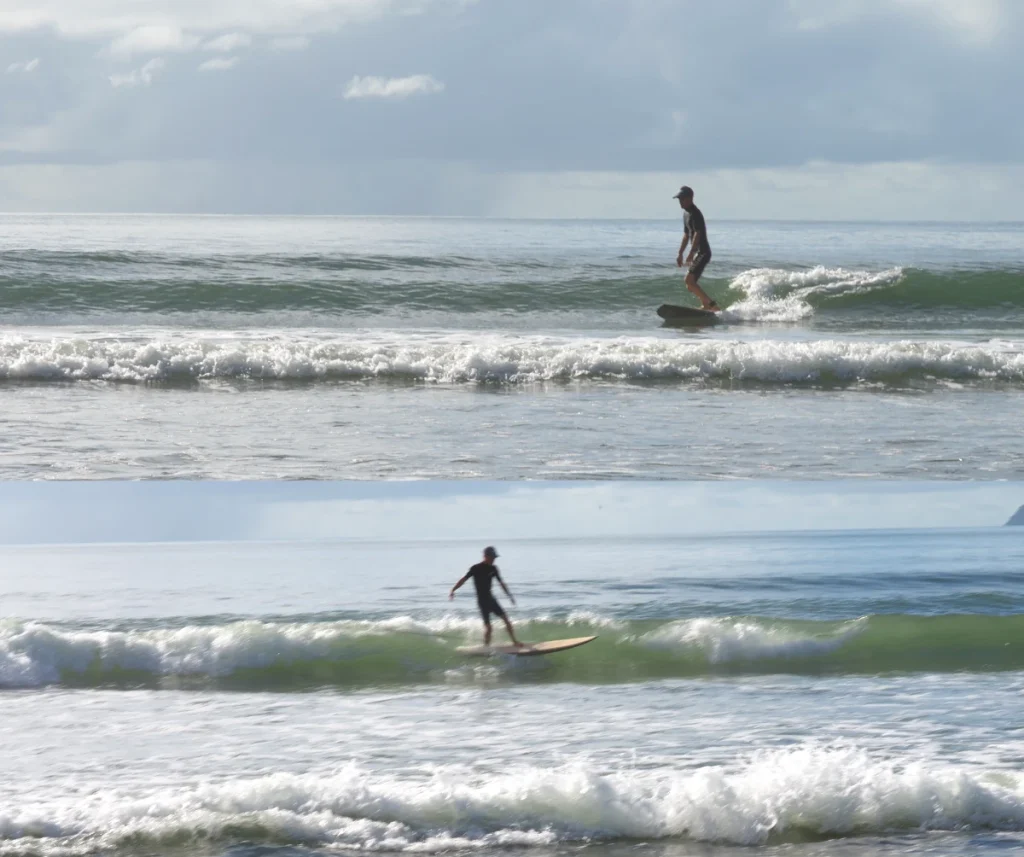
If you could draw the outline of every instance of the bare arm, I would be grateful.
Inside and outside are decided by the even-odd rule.
[[[677,258],[677,267],[681,267],[683,262],[683,255],[686,247],[689,240],[690,236],[688,231],[684,231],[684,234]]]
[[[450,591],[449,596],[449,600],[453,600],[456,592],[459,588],[463,586],[465,582],[469,579],[470,575],[467,573],[454,585]]]
[[[691,249],[687,259],[688,262],[692,262],[698,248],[701,244],[702,233],[699,230],[694,232],[692,238]]]
[[[496,573],[496,577],[503,590],[508,597],[511,601],[514,606],[516,602],[514,597],[509,590],[499,573]]]

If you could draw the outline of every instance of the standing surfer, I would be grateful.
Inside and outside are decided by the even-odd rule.
[[[677,267],[682,267],[684,262],[684,252],[689,242],[692,248],[686,259],[686,263],[689,267],[685,280],[686,288],[700,299],[704,310],[711,311],[720,311],[720,306],[697,284],[712,255],[708,240],[705,221],[701,211],[693,203],[694,190],[684,185],[675,196],[684,212],[684,234],[677,258]]]
[[[495,547],[487,546],[483,553],[483,561],[472,566],[469,570],[452,588],[449,595],[450,600],[454,599],[456,591],[471,577],[475,585],[478,605],[485,627],[484,645],[490,646],[492,636],[492,627],[490,618],[492,614],[502,619],[512,642],[518,647],[524,645],[516,639],[513,627],[504,610],[498,602],[492,592],[492,582],[496,579],[514,606],[515,600],[501,577],[498,569],[494,562],[498,555]]]

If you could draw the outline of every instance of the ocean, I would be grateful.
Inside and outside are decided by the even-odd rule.
[[[1024,224],[851,224],[718,222],[707,209],[714,258],[702,283],[725,309],[713,327],[665,327],[654,311],[662,302],[690,303],[675,264],[680,222],[337,218],[0,215],[0,857],[295,857],[424,854],[545,857],[879,857],[898,854],[988,855],[1024,849],[1024,536],[1024,528],[1001,526],[1024,500],[1016,490],[1024,469]],[[455,649],[482,636],[472,593],[447,591],[489,542],[518,604],[509,614],[528,641],[597,634],[590,644],[550,657],[465,659]]]
[[[713,328],[665,328],[654,311],[662,302],[691,303],[674,264],[680,221],[518,221],[455,219],[7,215],[0,217],[0,391],[0,476],[6,479],[450,479],[1019,478],[1024,471],[1020,429],[1024,405],[1024,224],[854,224],[719,222],[707,211],[714,257],[702,283],[726,310]]]
[[[454,647],[481,639],[473,595],[446,600],[449,587],[480,554],[480,538],[382,538],[6,544],[0,548],[4,617],[0,622],[0,853],[7,855],[226,855],[250,857],[383,853],[612,857],[783,855],[995,854],[1024,849],[1024,636],[1024,527],[928,527],[713,534],[503,539],[499,544],[501,573],[519,603],[509,614],[526,640],[598,634],[583,648],[542,658],[465,659]]]

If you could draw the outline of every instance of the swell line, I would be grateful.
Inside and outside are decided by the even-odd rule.
[[[477,639],[479,622],[452,617],[430,620],[396,617],[390,620],[281,623],[252,620],[218,624],[126,630],[79,630],[33,622],[7,623],[0,628],[0,687],[80,686],[221,687],[228,689],[285,689],[326,686],[347,687],[476,681],[481,661],[461,657],[455,647]],[[598,684],[730,674],[796,674],[801,675],[1024,670],[1024,616],[964,615],[941,616],[877,615],[844,622],[813,622],[751,617],[714,617],[631,622],[582,617],[566,620],[536,619],[520,623],[527,639],[543,640],[597,634],[599,639],[581,648],[541,659],[499,658],[489,663],[509,680]]]

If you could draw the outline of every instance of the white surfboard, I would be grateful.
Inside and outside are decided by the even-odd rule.
[[[537,656],[555,653],[581,646],[596,639],[597,635],[585,637],[547,641],[536,643],[527,643],[520,647],[512,645],[487,646],[483,645],[473,646],[462,646],[455,648],[458,653],[471,656],[479,656],[483,657],[496,655]]]

